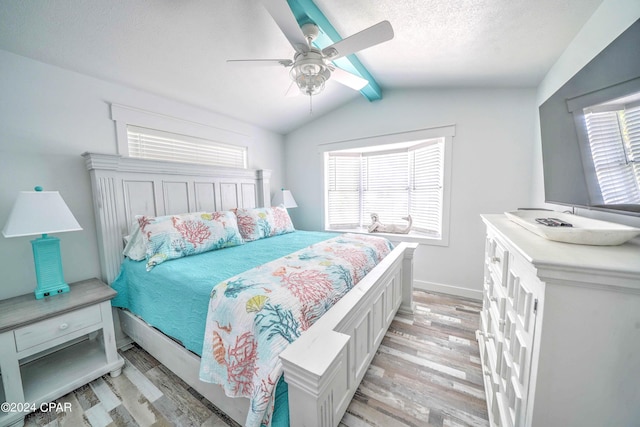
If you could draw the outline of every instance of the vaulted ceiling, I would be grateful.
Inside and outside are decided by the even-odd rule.
[[[144,90],[242,120],[284,134],[325,113],[355,99],[364,103],[369,102],[362,94],[332,81],[328,82],[324,91],[313,99],[313,114],[309,114],[309,97],[284,97],[291,83],[288,70],[283,67],[240,67],[227,64],[226,59],[253,58],[293,58],[293,49],[260,0],[21,0],[0,2],[0,49],[105,80]],[[381,88],[384,103],[384,91],[399,88],[480,87],[535,87],[603,0],[348,0],[314,0],[315,4],[343,39],[383,20],[391,21],[395,34],[392,40],[355,54]]]

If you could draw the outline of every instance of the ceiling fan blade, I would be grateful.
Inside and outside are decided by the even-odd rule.
[[[283,33],[295,50],[297,52],[306,52],[309,50],[307,41],[286,0],[262,0],[262,2],[265,7]]]
[[[281,66],[288,67],[292,65],[293,61],[289,59],[241,59],[237,60],[227,60],[227,63],[238,64],[252,66]]]
[[[368,80],[337,67],[331,71],[331,79],[339,83],[351,88],[355,90],[360,90],[366,86],[370,82]]]
[[[323,55],[327,56],[330,60],[349,55],[356,52],[373,46],[392,39],[394,36],[394,32],[390,22],[385,20],[333,44],[322,50]]]

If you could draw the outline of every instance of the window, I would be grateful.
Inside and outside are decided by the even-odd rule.
[[[603,204],[640,204],[640,102],[636,102],[624,105],[609,104],[584,110],[584,116],[592,159]]]
[[[123,156],[203,164],[207,165],[240,168],[248,168],[248,150],[246,143],[251,137],[235,130],[214,126],[208,123],[156,113],[118,104],[111,104],[111,117],[116,125],[116,139],[118,153]]]
[[[443,133],[451,135],[415,140],[412,133],[395,135],[389,140],[410,139],[389,144],[364,145],[367,141],[359,141],[355,144],[345,143],[327,144],[326,148],[358,145],[354,147],[336,150],[325,149],[325,218],[326,228],[332,230],[365,230],[371,222],[371,214],[376,213],[383,224],[406,224],[403,218],[410,215],[412,219],[412,235],[426,238],[447,245],[448,217],[448,173],[450,158],[447,147],[453,133],[452,127]],[[418,132],[418,134],[431,135],[435,132]],[[368,142],[379,142],[379,138]],[[386,142],[387,137],[380,140]]]
[[[128,125],[127,130],[129,156],[150,159],[176,161],[239,168],[247,168],[247,148],[184,135]]]

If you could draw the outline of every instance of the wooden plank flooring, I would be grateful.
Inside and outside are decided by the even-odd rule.
[[[341,427],[396,426],[422,427],[427,426],[459,427],[466,426],[488,426],[485,398],[475,331],[478,327],[481,302],[445,295],[415,291],[416,311],[412,317],[396,316],[340,424]],[[25,425],[30,427],[123,426],[187,426],[224,427],[237,425],[160,363],[136,345],[121,353],[125,360],[123,375],[113,378],[107,375],[63,397],[56,402],[71,404],[71,411],[56,413],[35,412],[27,417]]]

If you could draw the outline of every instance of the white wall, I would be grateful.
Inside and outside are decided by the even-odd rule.
[[[538,87],[536,96],[538,107],[542,104],[599,53],[636,21],[640,18],[640,0],[605,0],[583,27],[549,71]],[[541,139],[538,113],[536,113],[535,145],[532,154],[532,181],[531,206],[544,206],[544,187],[542,165]],[[580,209],[575,212],[581,215],[625,224],[633,226],[640,226],[640,218]],[[557,210],[566,210],[566,207],[548,204],[547,207]]]
[[[323,203],[322,158],[317,149],[317,144],[454,124],[456,128],[456,135],[453,140],[450,243],[448,247],[420,245],[416,255],[415,274],[419,286],[478,298],[482,287],[484,240],[484,228],[479,215],[483,213],[496,213],[528,206],[531,189],[531,154],[534,142],[536,101],[534,89],[454,89],[448,90],[407,90],[385,91],[383,101],[370,103],[360,98],[287,135],[285,139],[286,165],[286,186],[291,189],[299,207],[291,211],[295,226],[301,229],[323,230]]]
[[[110,116],[109,103],[121,104],[218,127],[247,135],[250,167],[272,169],[272,192],[281,186],[284,160],[284,145],[282,136],[224,116],[113,83],[92,78],[35,61],[0,50],[0,159],[0,227],[3,227],[19,191],[30,190],[36,185],[41,185],[46,190],[59,190],[84,231],[60,234],[65,279],[69,282],[100,276],[97,241],[89,177],[81,155],[84,151],[116,154],[115,125]],[[0,236],[0,299],[31,292],[35,287],[35,276],[30,241],[34,237],[6,238]]]

